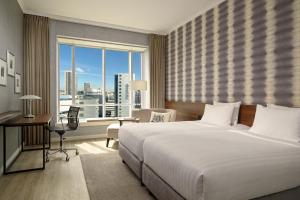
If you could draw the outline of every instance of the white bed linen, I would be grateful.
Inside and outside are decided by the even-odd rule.
[[[223,127],[210,124],[199,121],[183,121],[177,122],[155,123],[127,123],[120,127],[119,132],[119,142],[123,145],[135,155],[141,161],[143,161],[143,144],[146,138],[159,135],[180,134],[185,134],[191,132],[200,132],[204,131],[208,132],[211,131],[228,129],[233,127]]]
[[[157,174],[185,198],[189,200],[227,200],[249,199],[266,195],[281,191],[295,187],[300,186],[300,148],[299,143],[289,143],[277,140],[265,138],[258,136],[252,135],[247,131],[228,131],[221,133],[217,131],[215,132],[202,132],[197,134],[189,133],[185,135],[179,134],[173,134],[172,137],[165,135],[147,138],[144,143],[144,163],[150,167]]]

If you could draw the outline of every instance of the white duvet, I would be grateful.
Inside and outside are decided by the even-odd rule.
[[[163,135],[176,134],[180,133],[180,134],[204,132],[216,131],[217,130],[222,131],[229,128],[217,126],[199,121],[182,121],[178,122],[156,123],[131,123],[125,124],[119,128],[119,139],[120,143],[128,149],[132,153],[141,161],[143,161],[143,145],[146,138],[154,136]]]
[[[192,200],[216,200],[249,199],[266,195],[278,192],[295,187],[300,186],[300,148],[299,143],[291,143],[254,136],[245,131],[216,131],[207,132],[203,131],[196,134],[192,132],[184,134],[162,135],[154,137],[148,137],[144,143],[144,163],[148,166],[174,189],[187,199]]]

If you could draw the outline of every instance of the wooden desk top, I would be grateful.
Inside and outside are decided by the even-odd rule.
[[[20,111],[7,111],[9,112],[0,113],[0,124],[9,120],[18,116],[22,114],[22,112]]]
[[[42,115],[37,115],[33,118],[26,118],[22,115],[20,115],[16,117],[4,122],[0,124],[0,126],[27,126],[42,125],[47,124],[51,121],[52,117],[52,114],[40,114]]]

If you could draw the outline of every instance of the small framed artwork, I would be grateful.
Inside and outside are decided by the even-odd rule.
[[[15,73],[15,93],[17,94],[21,93],[21,75],[17,73]]]
[[[5,61],[1,59],[0,60],[0,85],[5,86],[7,85],[7,65]]]
[[[14,76],[15,74],[15,55],[13,54],[9,51],[7,51],[7,74],[11,76]]]

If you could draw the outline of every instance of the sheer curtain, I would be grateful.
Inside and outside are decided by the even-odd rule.
[[[165,81],[166,49],[166,36],[153,34],[150,34],[149,39],[149,46],[150,52],[149,50],[150,58],[150,107],[153,108],[164,108],[165,106]]]
[[[49,59],[50,55],[49,48],[49,20],[47,17],[43,17],[24,14],[24,66],[23,89],[23,94],[26,95],[30,94],[40,96],[42,100],[33,101],[33,114],[43,114],[50,113],[50,63]],[[25,135],[25,141],[26,145],[34,145],[42,143],[42,129],[34,127],[32,128],[28,128],[23,131],[27,132]],[[24,112],[26,112],[28,108],[28,103],[24,103]]]

